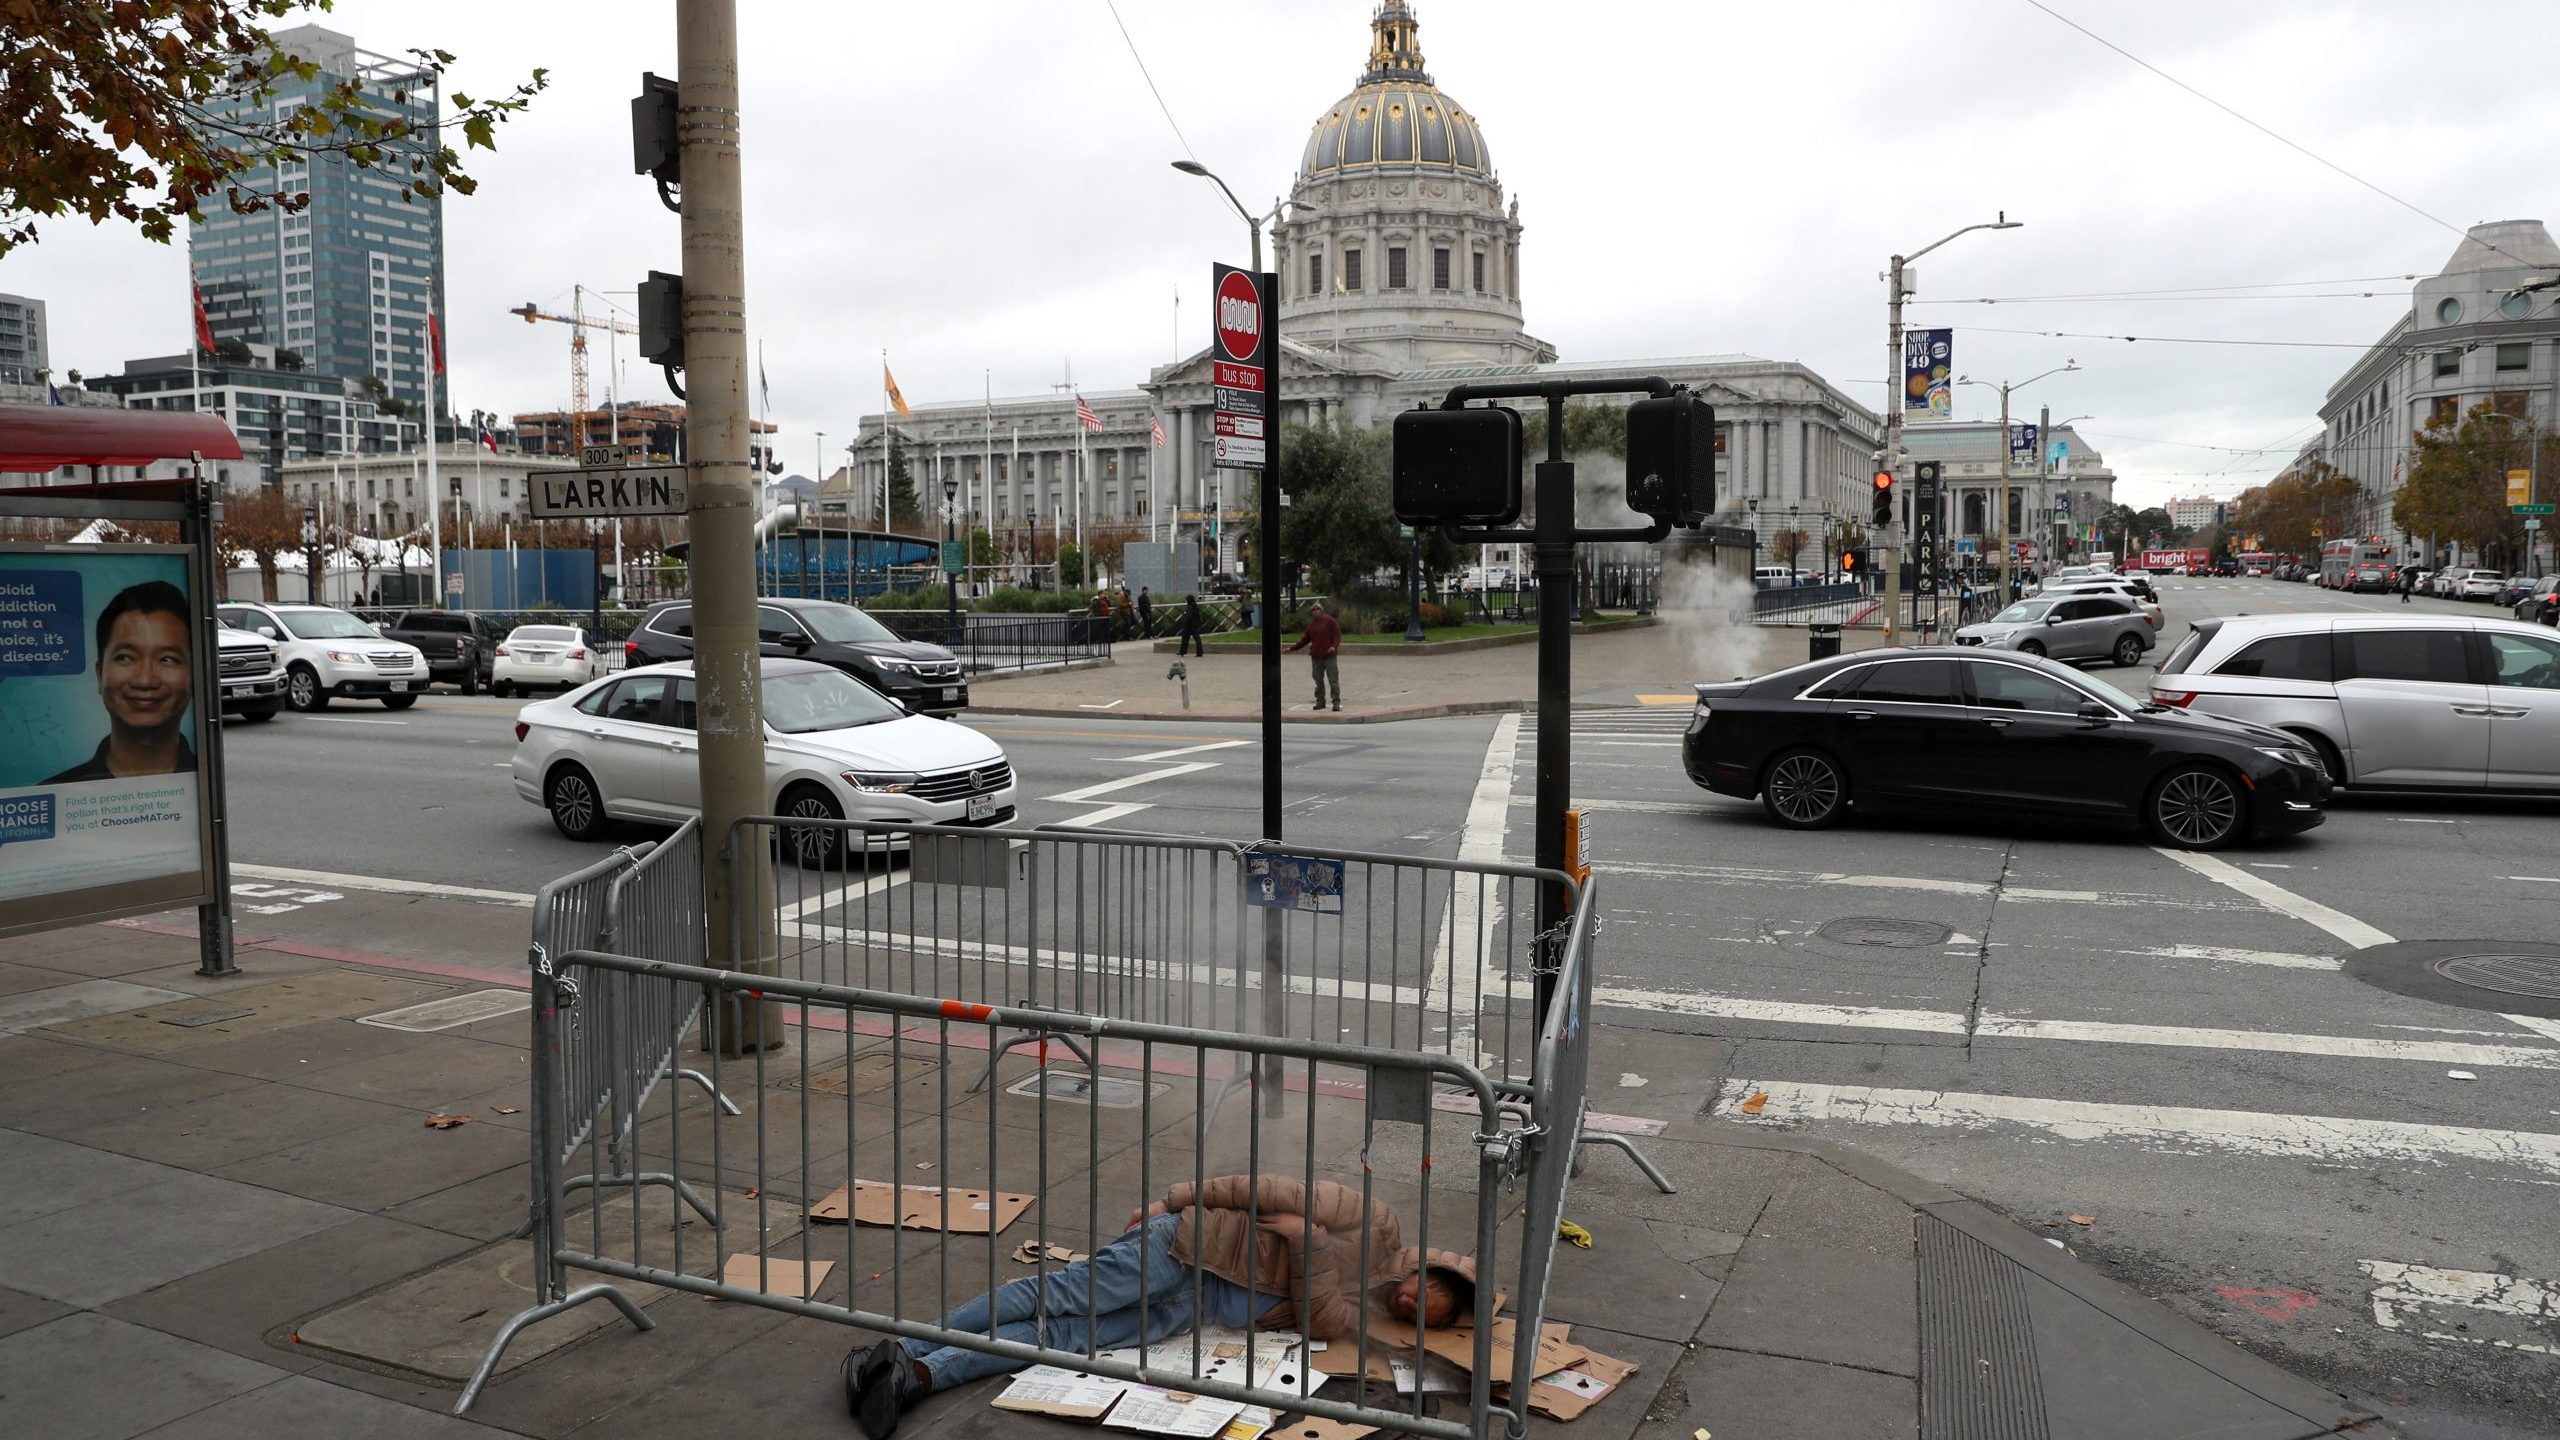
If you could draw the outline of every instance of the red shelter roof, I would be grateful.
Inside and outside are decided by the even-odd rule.
[[[43,406],[0,406],[0,472],[47,472],[63,466],[145,466],[154,462],[200,455],[206,460],[244,459],[242,448],[228,424],[218,416],[189,412],[140,411],[115,408]]]

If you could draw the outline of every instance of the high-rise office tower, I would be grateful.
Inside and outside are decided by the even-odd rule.
[[[379,114],[406,119],[415,138],[393,142],[381,167],[363,170],[330,153],[261,165],[239,178],[243,189],[309,192],[308,208],[239,214],[211,199],[190,234],[191,270],[204,298],[215,339],[267,344],[296,353],[308,370],[355,380],[378,375],[390,395],[415,407],[425,402],[427,316],[442,313],[444,281],[441,199],[403,197],[407,169],[400,148],[432,146],[440,110],[437,77],[414,63],[361,50],[346,34],[309,24],[275,33],[279,48],[317,64],[320,74],[307,81],[285,75],[257,118],[271,121],[309,104],[339,81],[355,79]]]

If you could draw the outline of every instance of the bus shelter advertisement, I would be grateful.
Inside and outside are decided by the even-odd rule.
[[[0,545],[0,934],[199,902],[206,891],[205,809],[197,766],[197,726],[200,722],[187,548],[145,545],[53,546]]]

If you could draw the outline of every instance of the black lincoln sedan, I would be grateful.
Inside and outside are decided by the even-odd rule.
[[[1701,684],[1684,746],[1685,769],[1694,782],[1717,793],[1761,802],[1777,824],[1798,830],[1830,826],[1851,809],[1902,807],[1996,811],[2137,822],[2163,845],[2196,851],[2320,825],[2333,787],[2317,755],[2287,733],[2225,718],[2143,702],[2061,664],[2025,655],[1929,647],[1861,652],[1726,684]]]
[[[802,658],[829,664],[919,713],[946,716],[967,708],[968,691],[963,668],[951,650],[937,644],[902,640],[861,609],[840,602],[795,598],[764,598],[756,603],[760,654],[772,658]],[[693,610],[689,602],[664,602],[653,608],[625,644],[626,665],[691,660],[694,650]]]

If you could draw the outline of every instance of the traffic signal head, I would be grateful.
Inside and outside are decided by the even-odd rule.
[[[1503,406],[1451,409],[1418,408],[1397,414],[1392,425],[1392,501],[1399,522],[1417,527],[1450,524],[1495,527],[1511,524],[1522,510],[1521,456],[1523,427],[1519,412]]]
[[[1891,526],[1895,517],[1894,489],[1895,479],[1892,471],[1880,469],[1874,473],[1871,512],[1871,521],[1877,527]]]
[[[646,362],[681,369],[685,364],[685,325],[683,276],[652,270],[637,290],[639,353]]]
[[[1845,574],[1853,573],[1858,569],[1859,559],[1858,553],[1852,550],[1842,552],[1840,560],[1840,570]]]
[[[1638,400],[1626,411],[1626,504],[1634,512],[1681,526],[1696,526],[1714,511],[1715,454],[1713,409],[1698,396],[1682,387],[1668,396]]]

